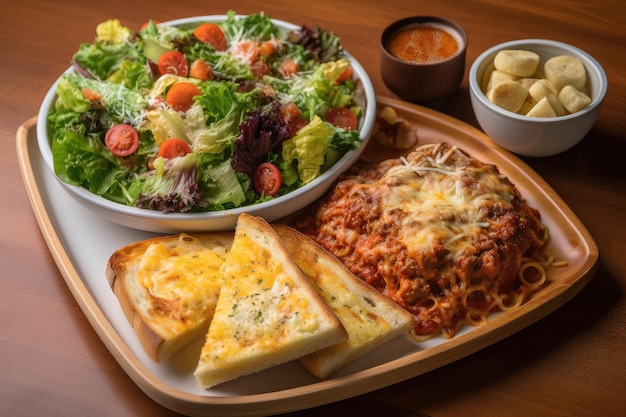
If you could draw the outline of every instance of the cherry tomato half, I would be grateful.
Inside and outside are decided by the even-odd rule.
[[[165,100],[171,107],[177,111],[182,111],[186,112],[194,103],[193,99],[194,97],[202,94],[202,91],[192,83],[188,82],[180,82],[173,85],[166,94]]]
[[[168,74],[172,74],[184,77],[187,77],[189,69],[188,63],[185,57],[181,52],[177,51],[168,51],[163,53],[159,59],[158,64],[158,68],[161,75]]]
[[[357,116],[350,109],[342,107],[335,107],[337,108],[332,108],[326,113],[325,118],[328,122],[338,127],[342,128],[346,130],[353,130],[357,128],[357,122],[358,124]]]
[[[169,159],[174,158],[180,156],[184,156],[192,151],[189,145],[184,141],[180,139],[176,138],[171,138],[166,140],[159,146],[159,150],[157,155]]]
[[[290,120],[288,124],[290,137],[294,137],[300,129],[309,124],[309,120],[303,117],[299,116],[295,118],[291,120]]]
[[[211,67],[202,59],[196,59],[192,64],[190,68],[189,74],[191,77],[203,80],[209,80],[213,78],[213,71]]]
[[[348,66],[340,75],[335,81],[335,84],[340,84],[352,78],[353,72],[352,67]]]
[[[225,51],[227,46],[226,38],[223,32],[219,26],[215,24],[211,23],[203,23],[196,28],[193,32],[194,36],[198,39],[206,43],[213,45],[214,48],[219,51]]]
[[[105,144],[111,152],[118,156],[127,156],[135,152],[139,146],[139,136],[137,131],[131,126],[127,124],[118,124],[108,130],[105,135]]]
[[[271,163],[267,162],[264,162],[256,168],[253,178],[253,183],[255,191],[259,194],[263,194],[269,196],[273,196],[277,194],[282,183],[282,175],[277,167]]]

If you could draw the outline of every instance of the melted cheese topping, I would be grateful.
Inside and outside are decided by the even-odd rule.
[[[451,338],[463,322],[483,321],[488,313],[497,308],[502,298],[515,294],[520,285],[517,275],[524,258],[539,258],[550,237],[537,212],[526,203],[514,186],[494,165],[482,163],[456,148],[441,144],[420,146],[405,158],[386,161],[376,166],[356,168],[334,186],[316,208],[315,214],[298,225],[300,229],[341,260],[354,273],[414,315],[415,334],[426,339],[441,332]]]
[[[215,241],[205,245],[198,239],[183,233],[175,245],[167,245],[163,243],[153,243],[146,250],[140,262],[138,275],[140,282],[152,297],[151,316],[163,327],[174,333],[192,327],[212,313],[217,301],[222,281],[220,271],[228,253],[229,247],[228,243]]]
[[[223,270],[225,282],[203,350],[203,360],[220,362],[239,361],[258,356],[260,351],[270,352],[282,345],[302,339],[319,329],[320,325],[315,309],[304,294],[297,290],[293,279],[279,260],[274,257],[267,248],[258,246],[249,236],[239,234],[233,244],[232,252]]]
[[[376,306],[362,296],[352,291],[344,284],[343,279],[318,260],[305,258],[294,252],[293,254],[298,264],[308,278],[316,284],[319,293],[336,315],[347,330],[349,337],[345,342],[327,348],[327,350],[340,350],[345,348],[341,345],[359,346],[387,333],[392,325],[376,312]],[[304,256],[308,252],[303,252]]]
[[[408,248],[417,252],[424,252],[436,244],[443,244],[451,253],[450,258],[460,256],[466,248],[481,231],[489,225],[486,218],[489,212],[483,208],[488,205],[511,202],[515,196],[515,191],[510,183],[502,180],[502,176],[496,171],[485,170],[486,166],[475,167],[471,166],[455,167],[433,162],[434,167],[426,167],[414,166],[406,160],[405,164],[391,168],[380,181],[385,187],[381,205],[384,216],[399,210],[405,214],[401,217],[400,240]]]

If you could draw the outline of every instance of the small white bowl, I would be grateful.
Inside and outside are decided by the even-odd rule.
[[[47,117],[56,100],[56,89],[58,80],[51,86],[44,99],[39,111],[37,125],[38,144],[44,161],[51,173],[68,193],[72,197],[88,209],[110,221],[127,227],[151,232],[164,233],[234,230],[239,215],[244,212],[262,217],[271,222],[294,213],[320,198],[340,175],[358,160],[365,148],[374,125],[376,114],[376,96],[371,80],[363,67],[353,56],[346,52],[346,57],[350,60],[353,71],[353,78],[361,80],[366,101],[366,109],[358,127],[362,144],[358,148],[348,152],[328,170],[314,180],[300,188],[287,194],[262,203],[228,210],[198,213],[163,213],[159,211],[128,206],[111,201],[92,193],[85,188],[63,183],[54,173],[53,161],[48,130]],[[205,22],[219,22],[225,19],[225,15],[191,17],[170,21],[162,24],[177,26]],[[299,29],[300,26],[278,20],[272,19],[275,25],[285,31]]]
[[[573,147],[583,139],[592,127],[599,113],[607,92],[608,82],[604,69],[591,55],[576,47],[559,41],[540,39],[524,39],[505,42],[492,47],[481,54],[472,64],[469,73],[470,97],[473,110],[480,126],[492,140],[504,148],[519,155],[533,157],[545,157],[561,153]],[[588,107],[576,113],[550,118],[539,118],[520,115],[506,110],[492,103],[481,89],[483,74],[493,62],[495,55],[501,50],[527,50],[536,52],[540,57],[540,69],[546,60],[554,56],[569,55],[580,59],[587,71],[588,87],[592,101]]]

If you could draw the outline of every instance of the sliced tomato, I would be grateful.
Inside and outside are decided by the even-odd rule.
[[[285,78],[289,78],[295,75],[298,70],[298,66],[297,61],[291,58],[286,58],[279,64],[279,73]]]
[[[221,51],[225,51],[227,46],[226,38],[223,32],[219,26],[215,24],[211,23],[203,23],[196,28],[193,32],[194,36],[198,39],[204,42],[212,45],[216,50]]]
[[[81,92],[84,98],[90,101],[95,102],[103,103],[103,99],[101,95],[91,89],[87,87],[82,87]]]
[[[300,129],[309,124],[309,120],[301,116],[298,116],[289,121],[288,126],[289,124],[289,129],[290,137],[294,137]]]
[[[118,156],[127,156],[135,152],[139,146],[139,136],[137,131],[131,126],[127,124],[119,124],[110,128],[105,135],[105,144],[111,152]]]
[[[255,78],[261,78],[265,75],[269,75],[271,72],[271,68],[265,63],[261,60],[257,60],[250,63],[250,68]]]
[[[158,64],[159,71],[161,75],[166,74],[171,74],[178,75],[183,77],[187,77],[189,70],[189,66],[187,61],[184,55],[179,51],[168,51],[163,53],[159,59]]]
[[[231,54],[249,63],[253,62],[259,59],[260,48],[258,42],[253,40],[243,40],[238,43],[232,46],[231,51],[230,49]]]
[[[180,156],[184,156],[192,152],[190,146],[184,141],[178,138],[171,138],[166,140],[159,146],[159,150],[157,155],[166,158],[171,159]]]
[[[336,84],[340,84],[352,78],[353,72],[352,67],[348,66],[340,75],[335,82]]]
[[[273,164],[269,162],[264,162],[256,168],[253,178],[253,183],[255,191],[259,194],[270,196],[273,196],[277,194],[282,183],[282,175],[277,167]]]
[[[296,104],[292,102],[288,102],[287,104],[283,105],[280,111],[281,115],[287,123],[293,119],[302,115],[302,111],[298,108]]]
[[[277,51],[277,42],[274,40],[269,40],[262,42],[259,46],[259,53],[265,57],[269,57]]]
[[[356,116],[354,112],[347,108],[343,107],[335,107],[337,108],[332,108],[326,113],[325,118],[328,122],[338,127],[342,128],[346,130],[353,130],[357,128],[358,121]]]
[[[166,94],[165,100],[171,107],[177,111],[187,111],[193,104],[193,97],[203,94],[202,92],[195,84],[188,82],[180,82],[173,85]]]
[[[200,59],[196,59],[192,64],[189,73],[191,77],[203,80],[209,80],[213,78],[213,71],[211,67],[204,60]]]

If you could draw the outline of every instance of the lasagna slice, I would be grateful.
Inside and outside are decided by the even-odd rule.
[[[548,241],[548,229],[541,223],[539,212],[527,204],[514,185],[493,165],[482,163],[459,149],[445,144],[428,144],[418,148],[406,157],[386,161],[376,165],[355,167],[338,181],[324,198],[314,206],[314,214],[296,224],[298,228],[340,259],[353,273],[413,314],[415,335],[420,341],[441,334],[448,338],[454,336],[463,323],[477,324],[485,321],[490,312],[519,304],[538,283],[535,277],[519,278],[520,270],[541,269],[540,264],[533,263],[537,268],[523,268],[527,259],[537,258]]]

